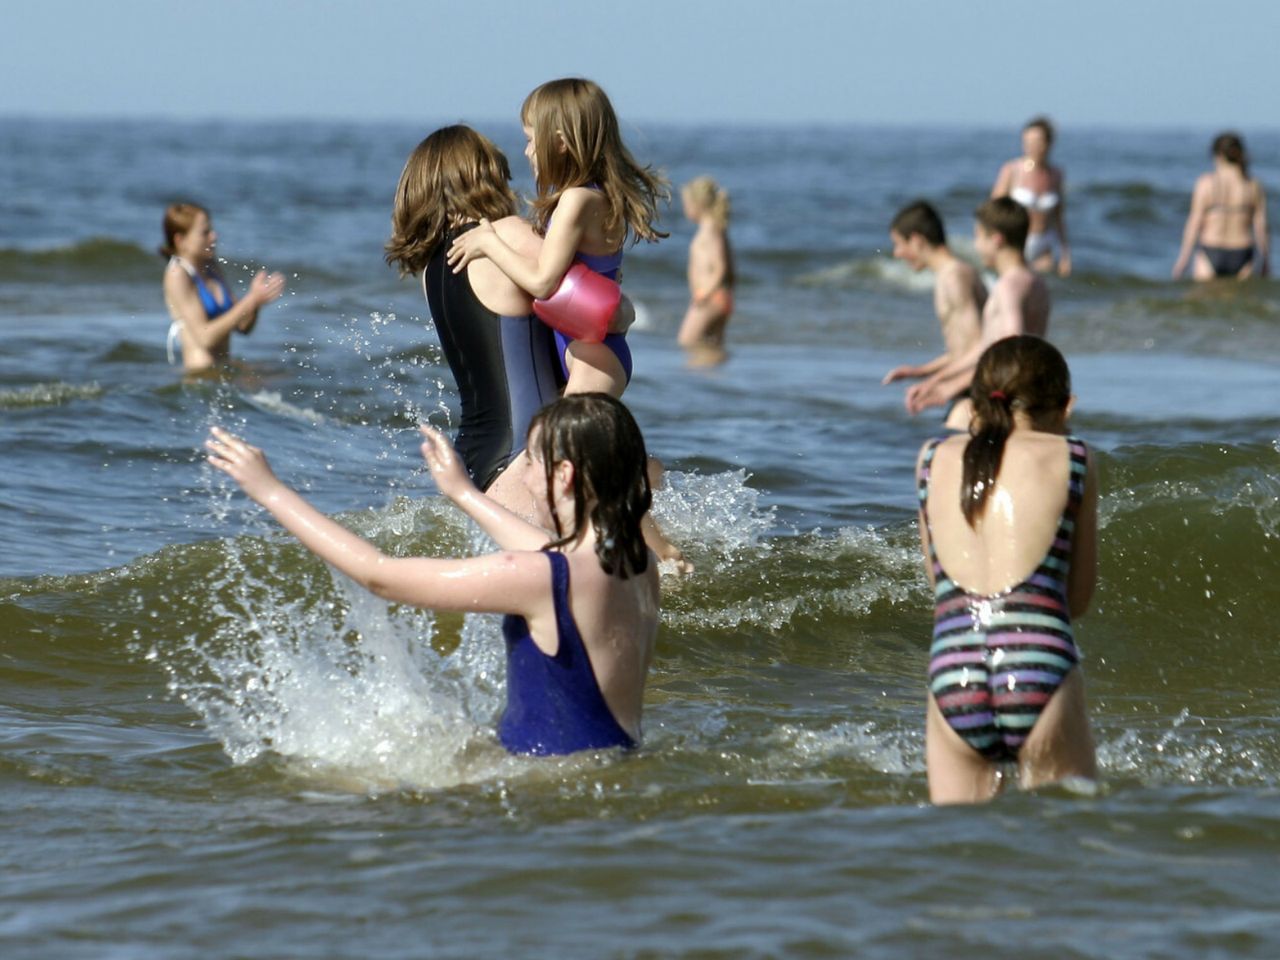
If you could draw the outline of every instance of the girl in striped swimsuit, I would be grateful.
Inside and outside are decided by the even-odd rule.
[[[1072,404],[1068,369],[1060,353],[1041,337],[1019,336],[997,341],[980,357],[973,381],[974,423],[970,436],[955,435],[926,442],[917,465],[921,536],[927,572],[935,593],[935,622],[930,657],[926,755],[931,799],[936,803],[975,802],[992,798],[1000,790],[1003,765],[1016,764],[1024,788],[1072,777],[1096,778],[1096,758],[1085,707],[1083,681],[1071,621],[1087,609],[1095,581],[1097,486],[1088,447],[1064,431]]]

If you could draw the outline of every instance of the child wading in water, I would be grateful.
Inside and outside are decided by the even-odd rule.
[[[991,798],[1001,789],[1000,765],[1017,764],[1024,788],[1072,777],[1096,778],[1097,771],[1072,620],[1087,610],[1096,579],[1097,483],[1087,446],[1064,431],[1072,403],[1068,368],[1060,353],[1043,338],[1024,335],[997,341],[979,359],[971,388],[974,410],[972,436],[957,434],[925,443],[918,462],[919,523],[927,573],[935,594],[935,623],[930,654],[926,754],[930,796],[935,803],[980,802]]]
[[[538,188],[531,212],[535,229],[545,237],[536,259],[521,255],[501,238],[487,222],[455,239],[449,252],[449,263],[456,273],[477,257],[486,257],[534,298],[547,298],[557,289],[567,269],[576,261],[605,276],[620,281],[625,240],[655,241],[667,235],[656,230],[657,204],[667,197],[665,181],[648,167],[640,167],[623,144],[616,115],[603,89],[589,80],[569,78],[547,82],[530,93],[522,106],[521,118],[527,142],[526,151]],[[565,395],[596,390],[620,398],[631,376],[631,355],[623,334],[610,334],[603,343],[589,344],[555,333],[567,381]]]
[[[681,193],[685,217],[698,226],[690,245],[688,271],[691,300],[677,337],[678,344],[689,352],[690,364],[697,366],[710,366],[723,362],[727,355],[724,349],[725,329],[734,309],[735,268],[727,230],[730,217],[729,193],[709,177],[702,176],[686,184]]]
[[[498,726],[498,740],[511,753],[545,755],[637,745],[640,741],[643,689],[654,648],[659,612],[658,566],[643,541],[639,525],[650,504],[644,441],[634,420],[622,404],[606,395],[586,394],[555,401],[534,417],[522,461],[525,482],[539,505],[539,527],[502,508],[477,489],[445,436],[424,425],[422,453],[440,490],[482,527],[504,552],[462,559],[392,558],[315,509],[274,476],[262,452],[216,427],[208,443],[210,464],[229,475],[311,551],[368,590],[391,601],[442,610],[505,613],[503,632],[507,648],[507,705]]]

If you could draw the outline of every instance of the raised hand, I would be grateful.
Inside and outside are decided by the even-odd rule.
[[[232,477],[247,495],[262,504],[271,494],[284,486],[274,474],[264,454],[260,449],[249,444],[220,428],[212,426],[210,438],[205,442],[210,465]]]
[[[477,491],[475,485],[468,475],[462,462],[448,438],[433,427],[423,424],[419,427],[424,439],[421,448],[423,457],[441,493],[455,501],[470,492]]]

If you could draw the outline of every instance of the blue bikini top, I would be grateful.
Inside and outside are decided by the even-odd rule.
[[[637,747],[636,741],[619,725],[603,696],[569,605],[569,564],[564,554],[548,551],[559,644],[555,656],[548,656],[533,641],[525,618],[515,615],[504,616],[502,629],[507,648],[507,704],[498,726],[499,741],[510,753],[544,756],[569,754],[577,751]]]
[[[235,301],[224,280],[220,282],[225,297],[224,301],[219,301],[205,283],[200,271],[187,261],[175,255],[170,258],[170,263],[175,263],[183,269],[193,281],[198,296],[209,320],[213,320],[230,310]],[[170,325],[166,345],[169,364],[175,363],[175,347],[179,341],[181,330],[181,323],[175,319]]]

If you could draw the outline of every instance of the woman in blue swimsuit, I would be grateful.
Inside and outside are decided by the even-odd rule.
[[[226,473],[313,552],[370,591],[392,601],[436,609],[507,614],[502,627],[508,654],[508,703],[498,726],[498,739],[511,754],[552,755],[639,745],[645,680],[653,654],[659,614],[658,564],[641,539],[640,523],[650,504],[644,441],[632,416],[620,402],[599,393],[559,399],[534,417],[522,459],[522,479],[539,506],[538,523],[529,523],[478,491],[445,436],[424,425],[423,455],[439,488],[494,539],[503,552],[464,559],[392,558],[319,512],[275,477],[261,451],[216,428],[207,444],[210,464]]]
[[[1060,353],[1044,339],[1020,335],[995,342],[979,359],[970,391],[975,413],[971,436],[955,435],[926,442],[918,462],[919,523],[928,576],[935,595],[935,621],[930,657],[926,754],[930,795],[935,803],[987,801],[999,791],[1003,765],[1016,765],[1025,788],[1070,777],[1096,778],[1096,759],[1085,708],[1083,679],[1071,621],[1089,605],[1096,574],[1097,484],[1087,446],[1064,432],[1072,401],[1068,368]]]
[[[282,274],[259,271],[252,280],[249,291],[237,302],[216,263],[216,235],[207,209],[192,203],[174,203],[166,209],[163,226],[165,240],[158,250],[168,261],[163,282],[165,300],[171,316],[167,347],[170,364],[175,361],[174,344],[180,342],[184,368],[188,373],[206,370],[229,358],[232,333],[248,334],[254,328],[260,308],[274,301],[283,293],[285,282]]]

